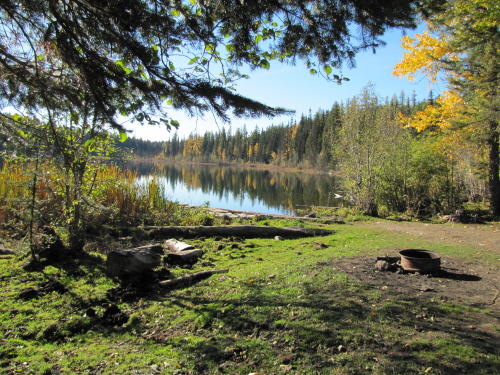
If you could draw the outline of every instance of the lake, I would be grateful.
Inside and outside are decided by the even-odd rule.
[[[294,215],[296,209],[306,206],[334,206],[339,204],[339,200],[333,197],[333,193],[337,191],[334,177],[325,173],[295,172],[268,170],[258,168],[226,166],[162,163],[133,162],[127,165],[128,168],[137,170],[139,177],[139,182],[149,178],[154,175],[158,178],[165,191],[165,197],[170,200],[185,204],[198,206],[207,204],[211,207],[274,214],[281,214]]]

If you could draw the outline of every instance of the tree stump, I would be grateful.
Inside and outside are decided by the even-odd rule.
[[[163,252],[163,247],[159,244],[155,244],[124,250],[117,250],[111,251],[108,255],[106,264],[109,273],[116,276],[120,276],[135,275],[151,271],[154,268],[159,266],[161,262],[161,255]]]
[[[196,249],[191,245],[174,239],[170,239],[165,242],[165,247],[169,250],[167,254],[165,259],[166,263],[173,265],[192,265],[197,262],[198,258],[202,256],[204,253],[202,250]]]
[[[191,250],[187,250],[179,252],[173,252],[167,253],[166,258],[166,263],[173,265],[192,265],[196,263],[199,257],[200,257],[205,253],[199,249],[193,249]]]

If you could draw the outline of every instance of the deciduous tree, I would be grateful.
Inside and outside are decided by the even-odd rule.
[[[498,122],[498,87],[500,36],[498,29],[498,20],[500,16],[500,7],[495,0],[449,0],[441,9],[430,16],[428,20],[430,29],[435,34],[423,33],[414,38],[404,37],[402,46],[408,50],[401,63],[395,67],[395,75],[407,75],[411,80],[417,71],[425,72],[434,81],[439,72],[445,75],[449,85],[448,91],[432,105],[412,118],[408,123],[420,130],[430,128],[456,136],[461,133],[470,138],[471,134],[478,143],[488,148],[488,181],[491,212],[500,217],[499,135]]]

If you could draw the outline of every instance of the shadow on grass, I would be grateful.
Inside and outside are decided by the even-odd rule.
[[[429,299],[406,299],[398,295],[378,295],[376,290],[346,281],[321,283],[314,282],[304,283],[299,297],[284,290],[280,296],[270,295],[265,284],[245,285],[241,298],[225,298],[214,304],[214,300],[201,297],[188,297],[176,294],[175,303],[183,309],[194,309],[197,314],[207,317],[203,325],[195,328],[196,336],[216,338],[195,343],[178,344],[187,356],[203,358],[203,370],[193,365],[193,373],[207,373],[209,368],[218,373],[241,373],[250,369],[261,369],[266,373],[275,373],[280,365],[290,365],[300,371],[329,374],[337,371],[356,374],[387,373],[419,374],[423,372],[438,374],[476,373],[479,367],[482,374],[496,374],[500,362],[498,358],[498,335],[466,326],[461,312],[445,311]],[[427,312],[425,316],[418,315],[423,311]]]
[[[90,330],[107,333],[119,329],[130,318],[117,305],[118,300],[113,297],[113,293],[108,292],[106,296],[95,296],[91,294],[85,295],[84,290],[90,291],[93,287],[98,286],[105,274],[105,267],[102,258],[82,252],[75,254],[67,254],[56,259],[28,263],[24,268],[26,271],[36,273],[38,282],[36,287],[30,287],[21,291],[16,298],[26,301],[42,297],[54,292],[67,297],[65,306],[59,309],[58,320],[47,325],[38,332],[30,332],[21,337],[25,339],[33,339],[51,342],[64,342],[76,334],[83,334]],[[77,286],[85,288],[79,292],[75,288],[74,282],[78,279]],[[135,289],[133,293],[134,299],[139,298],[138,293]],[[49,265],[52,270],[48,271]]]
[[[350,281],[346,278],[331,278],[331,265],[322,262],[315,269],[316,275],[289,286],[268,280],[235,284],[232,292],[219,299],[198,294],[208,290],[204,285],[196,290],[196,296],[181,290],[170,294],[171,302],[195,318],[174,337],[163,335],[161,340],[149,339],[161,345],[171,345],[182,352],[188,362],[186,366],[192,374],[225,373],[247,373],[259,370],[265,373],[281,373],[280,366],[291,366],[300,373],[315,374],[347,373],[354,374],[420,374],[424,372],[438,374],[478,373],[495,375],[500,364],[497,346],[499,334],[471,327],[461,309],[446,311],[428,297],[412,298],[390,291],[383,293],[378,289]],[[73,259],[56,266],[76,276],[85,268],[85,278],[102,275],[104,266],[100,258],[89,257],[84,259]],[[102,323],[108,307],[101,315],[91,319],[91,324],[77,329],[106,333],[130,331],[132,328],[122,327],[123,319],[115,326]],[[73,302],[71,308],[82,312],[94,308],[96,304],[110,303],[109,297],[102,300],[84,299],[69,290]],[[469,275],[446,271],[442,276],[456,280],[477,281]],[[133,328],[140,336],[151,322],[142,322]],[[153,301],[162,299],[159,291],[152,291],[146,298]],[[57,341],[66,339],[56,333],[51,337],[49,332],[47,339]],[[476,311],[474,316],[485,318],[486,313]],[[44,274],[48,280],[57,281],[53,275]],[[134,301],[140,296],[133,294],[130,301]],[[167,318],[166,329],[171,325]]]

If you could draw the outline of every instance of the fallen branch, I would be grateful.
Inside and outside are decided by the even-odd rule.
[[[159,286],[166,288],[173,288],[182,287],[190,285],[207,278],[214,274],[227,273],[229,269],[221,269],[217,270],[208,270],[195,273],[169,280],[159,282]]]
[[[276,227],[258,226],[245,225],[241,226],[148,226],[140,227],[139,230],[142,230],[145,237],[158,239],[176,237],[190,238],[199,237],[209,237],[220,236],[224,237],[235,236],[243,238],[272,238],[276,236],[280,236],[286,238],[295,238],[315,236],[328,235],[334,233],[330,230],[315,228],[296,228]]]

